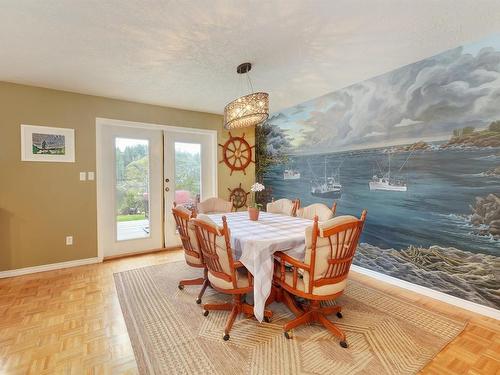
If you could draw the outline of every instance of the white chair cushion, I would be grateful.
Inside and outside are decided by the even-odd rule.
[[[300,208],[297,212],[297,216],[307,219],[313,220],[315,216],[318,216],[318,220],[321,222],[329,220],[334,217],[333,211],[327,206],[321,203],[315,203],[303,208]]]
[[[342,291],[345,289],[347,283],[347,279],[346,279],[338,283],[325,285],[318,287],[314,287],[312,293],[314,295],[332,295]],[[310,293],[309,289],[308,281],[306,285],[305,279],[306,274],[310,274],[306,271],[304,272],[299,272],[295,289],[296,289],[305,293]],[[293,272],[289,271],[285,271],[285,284],[293,288]],[[278,269],[278,276],[279,278],[281,273]],[[309,279],[307,276],[307,281]],[[300,277],[302,274],[302,278]]]
[[[220,289],[230,290],[234,289],[232,282],[213,276],[209,271],[208,276],[209,280],[212,285]],[[236,274],[237,280],[237,288],[244,288],[249,286],[249,282],[247,272],[243,271],[237,270]]]
[[[227,213],[232,211],[232,202],[228,201],[218,198],[208,198],[202,202],[198,203],[197,208],[199,213],[208,214]]]
[[[282,214],[290,216],[293,216],[294,202],[288,199],[279,199],[279,200],[272,202],[268,203],[266,207],[266,211],[272,213]]]
[[[223,228],[216,225],[217,224],[206,215],[201,214],[196,217],[213,228],[217,230],[218,235],[217,235],[215,240],[216,250],[221,268],[226,275],[231,275],[231,271],[225,239],[221,232]],[[216,277],[209,274],[209,278],[212,283],[217,286],[220,285],[219,287],[225,289],[233,289],[232,283]],[[230,235],[230,231],[228,227],[228,235]]]
[[[194,251],[199,254],[200,254],[200,258],[196,258],[192,256],[185,253],[185,258],[189,263],[196,264],[203,264],[201,256],[201,252],[199,248],[195,230],[194,224],[191,219],[188,223],[188,233],[192,249]]]
[[[328,261],[330,257],[330,239],[327,237],[318,237],[316,245],[315,270],[314,280],[322,279],[325,276],[329,266]],[[340,216],[336,217],[324,222],[318,224],[320,235],[323,235],[324,231],[333,227],[344,224],[356,222],[360,219],[350,215]],[[304,263],[310,264],[311,260],[312,244],[312,231],[313,227],[312,225],[306,229],[306,248],[304,260]],[[326,295],[338,288],[334,286],[340,283],[339,287],[345,288],[345,280],[339,283],[314,288],[313,294],[317,294]],[[350,237],[350,230],[339,234],[339,242],[343,242],[344,236]],[[308,272],[304,272],[304,281],[307,286],[308,284],[310,276]],[[337,237],[332,235],[331,240],[332,246],[337,245]],[[335,253],[332,257],[336,257]]]

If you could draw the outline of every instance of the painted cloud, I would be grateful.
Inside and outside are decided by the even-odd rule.
[[[283,111],[267,120],[272,124],[281,127],[288,135],[296,151],[301,152],[331,152],[337,150],[376,147],[389,141],[400,144],[414,142],[420,140],[438,140],[448,138],[453,129],[470,125],[480,128],[500,118],[500,36],[494,38],[495,46],[478,49],[473,46],[459,47],[382,75],[331,93]]]

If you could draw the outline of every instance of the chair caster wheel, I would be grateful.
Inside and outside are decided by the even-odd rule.
[[[343,316],[341,312],[337,312],[336,315],[338,318],[343,318]]]
[[[269,323],[271,323],[271,318],[269,317],[264,317],[264,322]]]
[[[180,284],[179,283],[178,288],[179,290],[183,290],[184,289],[184,285]]]
[[[196,301],[197,304],[201,304],[202,300],[199,298],[197,298]]]
[[[340,341],[340,346],[343,348],[347,348],[348,346],[348,345],[346,341]]]
[[[289,331],[285,331],[284,334],[284,335],[286,339],[291,339],[292,337],[291,333]]]
[[[209,311],[207,310],[206,309],[203,313],[203,314],[205,317],[209,315]]]
[[[229,334],[224,334],[223,339],[224,341],[228,341],[230,337]]]

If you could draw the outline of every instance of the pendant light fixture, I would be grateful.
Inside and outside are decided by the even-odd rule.
[[[228,130],[247,127],[261,124],[269,117],[269,97],[268,93],[262,92],[253,92],[253,87],[248,73],[252,67],[251,63],[246,62],[241,64],[237,67],[237,74],[246,74],[251,93],[247,95],[242,96],[227,104],[224,110],[224,127]]]

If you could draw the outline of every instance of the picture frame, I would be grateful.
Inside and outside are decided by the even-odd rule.
[[[46,162],[75,162],[75,146],[74,129],[21,124],[21,161]]]

